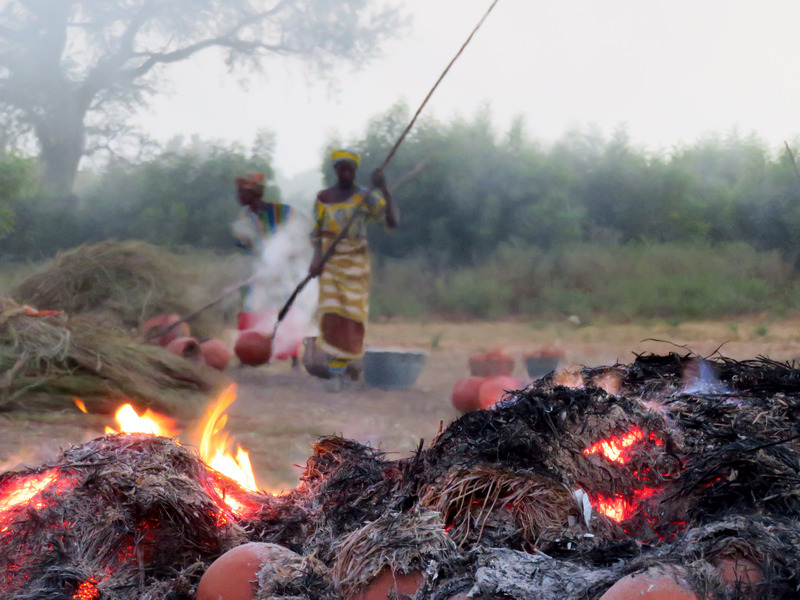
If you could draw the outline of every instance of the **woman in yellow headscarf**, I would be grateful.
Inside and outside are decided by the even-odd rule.
[[[355,184],[357,170],[360,160],[359,156],[347,150],[335,150],[331,156],[337,179],[336,185],[319,192],[314,205],[315,222],[312,238],[314,245],[314,256],[309,271],[312,276],[319,276],[319,297],[320,333],[317,346],[330,357],[328,367],[332,381],[329,390],[341,389],[341,382],[350,361],[360,359],[364,353],[365,326],[368,314],[371,267],[367,241],[366,228],[368,219],[383,221],[388,229],[394,229],[398,224],[397,212],[383,172],[377,169],[370,178],[374,189],[370,191]],[[333,253],[323,266],[322,257],[338,236],[342,236]]]

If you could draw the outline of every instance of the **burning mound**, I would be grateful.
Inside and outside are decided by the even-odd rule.
[[[446,600],[454,597],[587,600],[639,598],[633,587],[680,589],[683,598],[790,598],[800,586],[800,432],[800,371],[765,360],[737,362],[721,358],[701,363],[687,356],[641,356],[632,364],[573,372],[569,388],[551,376],[507,397],[493,409],[467,413],[409,459],[390,461],[377,450],[338,437],[319,440],[298,488],[279,498],[245,492],[211,471],[189,453],[164,438],[118,435],[100,439],[65,452],[56,464],[0,477],[0,563],[9,600],[40,598],[190,600],[207,565],[229,548],[247,541],[279,544],[317,566],[285,585],[270,582],[266,563],[254,584],[256,599],[299,597],[329,599],[357,597],[388,573],[416,581],[416,597]]]

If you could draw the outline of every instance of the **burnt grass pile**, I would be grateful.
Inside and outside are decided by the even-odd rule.
[[[479,599],[499,598],[596,600],[621,577],[657,567],[679,571],[698,598],[790,598],[800,587],[800,372],[792,365],[761,359],[746,361],[672,354],[639,356],[632,364],[582,369],[583,386],[561,387],[554,373],[508,395],[492,409],[471,412],[458,419],[411,457],[394,462],[378,450],[336,436],[318,440],[297,488],[280,497],[248,493],[206,467],[195,454],[167,439],[141,435],[107,436],[70,449],[51,464],[0,476],[0,581],[6,600],[89,598],[104,600],[191,600],[206,568],[226,550],[250,541],[275,543],[309,559],[293,579],[258,590],[256,598],[353,598],[384,569],[425,577],[416,597],[446,600],[460,593]],[[736,560],[749,566],[756,577],[738,578],[725,568]]]

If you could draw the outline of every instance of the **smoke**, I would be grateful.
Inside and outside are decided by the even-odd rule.
[[[251,287],[250,308],[256,317],[252,328],[269,335],[273,332],[279,311],[308,272],[313,253],[310,237],[310,226],[307,220],[295,216],[264,244],[254,268],[255,280]],[[315,279],[310,281],[296,299],[288,313],[278,328],[273,343],[273,357],[286,358],[296,352],[304,337],[316,334],[315,317],[319,285]]]

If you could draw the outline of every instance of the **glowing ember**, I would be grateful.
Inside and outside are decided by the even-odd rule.
[[[222,429],[227,421],[225,411],[236,398],[236,385],[231,385],[222,394],[216,403],[210,410],[202,430],[202,437],[199,451],[201,457],[210,467],[232,479],[245,489],[252,491],[258,490],[248,453],[237,446],[235,459],[229,449],[233,442]]]
[[[88,410],[87,410],[84,402],[79,398],[73,398],[73,400],[75,404],[82,413],[88,414]]]
[[[617,522],[622,522],[631,516],[635,510],[635,505],[622,498],[614,498],[610,499],[599,495],[594,504],[597,511],[611,519]]]
[[[633,428],[630,432],[622,436],[599,441],[583,451],[588,456],[599,452],[609,460],[623,465],[629,461],[626,450],[633,446],[636,442],[644,439],[644,434],[642,430],[638,428]]]
[[[623,522],[632,516],[638,509],[641,501],[654,495],[658,490],[654,488],[645,487],[634,491],[634,496],[631,500],[618,496],[608,498],[601,495],[596,496],[593,506],[598,512],[619,523]]]
[[[95,584],[89,581],[83,581],[80,585],[72,597],[75,600],[94,600],[100,597],[99,591],[96,587]]]
[[[41,492],[48,488],[58,477],[57,471],[49,471],[47,472],[31,476],[26,478],[11,489],[0,501],[0,515],[22,504],[28,503],[30,501]],[[37,508],[44,506],[40,504],[35,506]]]
[[[45,506],[43,502],[34,502],[34,499],[58,479],[58,471],[48,471],[46,472],[29,476],[16,483],[11,485],[9,490],[6,490],[0,500],[0,523],[3,515],[22,505],[26,505],[35,509],[40,509]],[[0,531],[5,531],[8,527],[3,527]]]
[[[566,369],[556,374],[554,378],[554,384],[573,389],[581,388],[584,387],[584,382],[582,373],[578,370],[572,370]]]
[[[140,416],[131,404],[126,404],[119,408],[115,415],[115,418],[120,427],[119,432],[110,427],[105,428],[105,434],[126,433],[144,433],[167,437],[174,437],[178,432],[175,428],[175,422],[167,417],[153,412],[148,409]]]

